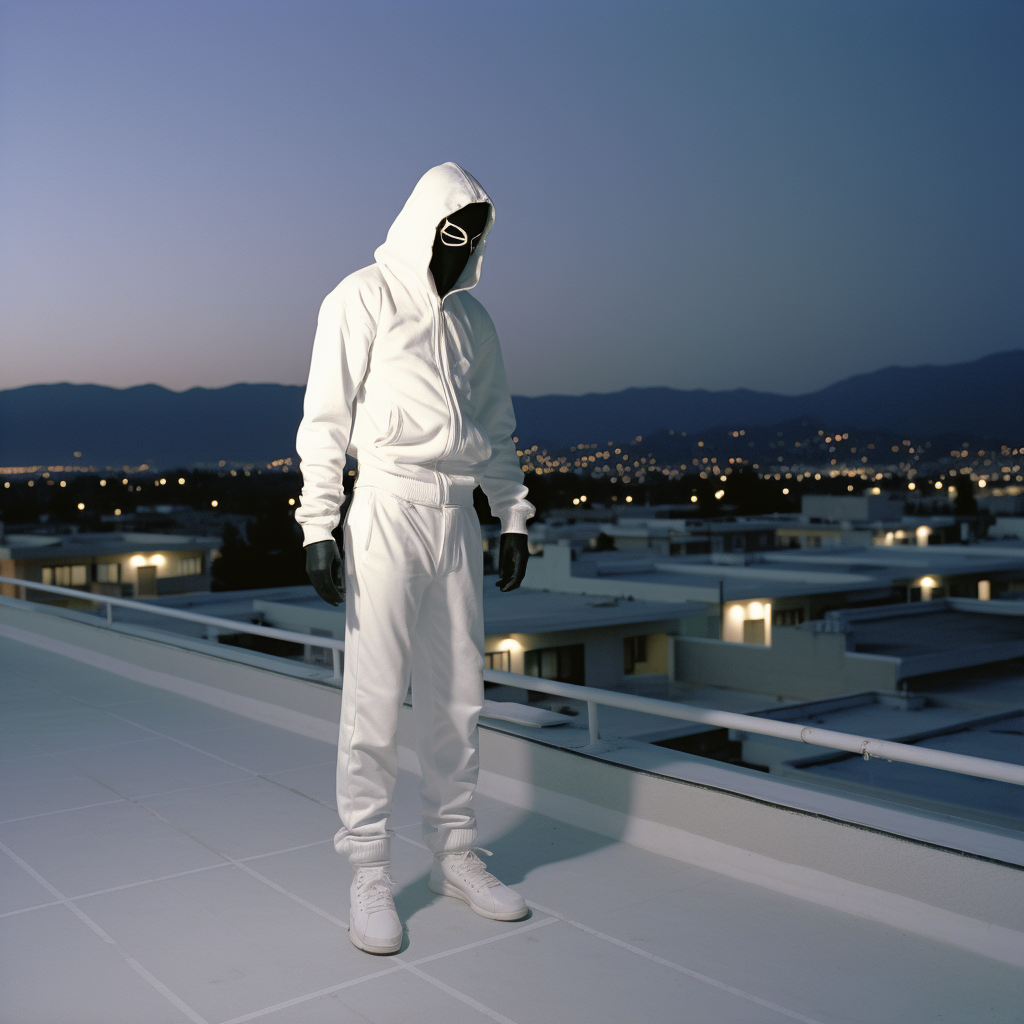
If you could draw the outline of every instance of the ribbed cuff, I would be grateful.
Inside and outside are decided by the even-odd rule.
[[[459,828],[455,829],[442,829],[432,833],[424,835],[424,842],[435,855],[464,851],[471,848],[477,837],[477,830],[473,828]]]
[[[326,525],[306,524],[302,525],[304,539],[303,544],[304,547],[316,543],[334,539],[332,528]]]
[[[527,534],[527,522],[528,514],[524,511],[514,509],[506,511],[499,516],[501,523],[501,533],[510,533]]]
[[[335,847],[338,853],[348,857],[351,864],[358,867],[377,866],[386,866],[390,864],[390,836],[378,837],[371,839],[359,839],[351,835],[344,835],[340,833],[335,838]]]

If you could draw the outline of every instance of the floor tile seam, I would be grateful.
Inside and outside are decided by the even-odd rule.
[[[772,1010],[803,1024],[825,1024],[817,1019],[808,1017],[706,975],[663,958],[572,919],[554,910],[528,900],[528,905],[532,908],[548,914],[579,930],[654,962],[728,993]]]
[[[124,799],[116,799],[85,805],[81,805],[71,808],[61,809],[13,818],[0,820],[0,826],[52,815],[71,813],[78,811],[124,802]]]
[[[243,778],[229,779],[216,782],[204,783],[172,790],[152,792],[135,797],[125,797],[137,801],[146,800],[194,791],[210,789],[221,786],[250,782],[254,776]]]
[[[460,990],[453,987],[432,976],[411,964],[404,965],[406,970],[442,991],[488,1017],[499,1024],[517,1024],[517,1022],[480,1002]]]
[[[62,901],[58,900],[54,900],[49,902],[6,912],[0,913],[0,919],[14,916],[50,907],[63,905]]]
[[[129,966],[166,999],[196,1024],[210,1024],[207,1021],[150,972],[95,921],[64,894],[49,882],[25,861],[0,841],[0,851],[10,858],[53,895],[97,936],[114,950]]]
[[[302,1003],[322,996],[331,994],[385,976],[402,971],[405,965],[395,963],[384,969],[291,999],[221,1022],[221,1024],[245,1024],[249,1021]]]
[[[146,730],[161,738],[177,744],[196,753],[213,758],[238,769],[254,775],[259,774],[235,763],[186,742],[134,721],[124,716],[119,715],[109,712],[104,712],[112,717]]]
[[[87,892],[69,898],[76,901],[105,895],[130,889],[142,887],[213,870],[231,867],[230,861],[223,862],[204,866],[153,878],[144,879],[134,882],[111,887],[106,889]]]

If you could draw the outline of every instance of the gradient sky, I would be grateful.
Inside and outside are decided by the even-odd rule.
[[[960,362],[1022,344],[1022,146],[1024,6],[1019,3],[780,0],[647,3],[217,2],[28,2],[0,7],[0,213],[3,337],[0,388],[64,381],[125,386],[153,382],[178,390],[240,382],[304,383],[319,303],[343,276],[367,264],[421,172],[449,158],[470,169],[494,198],[497,215],[477,293],[496,321],[514,394],[609,392],[628,386],[744,387],[796,394],[887,365]]]

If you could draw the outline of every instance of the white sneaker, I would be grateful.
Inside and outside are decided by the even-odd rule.
[[[357,948],[373,954],[389,954],[397,952],[401,947],[403,936],[402,926],[396,910],[391,889],[393,882],[384,867],[356,867],[350,889],[350,939]]]
[[[472,849],[453,853],[435,854],[428,886],[434,892],[463,900],[479,915],[495,920],[517,920],[527,915],[528,909],[525,900],[517,893],[503,884],[487,870],[485,865]],[[492,856],[490,851],[477,847],[484,854]]]

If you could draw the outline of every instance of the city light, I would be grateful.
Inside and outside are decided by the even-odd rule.
[[[790,493],[789,488],[783,488],[782,492],[784,495],[788,495]]]
[[[625,499],[627,503],[631,503],[633,499],[632,500],[632,496],[627,495]]]
[[[697,495],[692,495],[690,499],[691,503],[697,503],[699,499]]]
[[[80,502],[79,502],[77,506],[77,507],[80,511],[85,509],[85,507],[84,503]]]
[[[874,495],[880,495],[881,492],[879,487],[876,486],[871,488],[871,494]]]
[[[916,485],[913,481],[908,484],[908,490],[914,490],[916,489]]]
[[[944,487],[941,481],[937,481],[934,486],[936,490],[940,490]]]
[[[979,488],[983,488],[986,487],[986,480],[984,479],[979,479],[978,484]]]
[[[107,481],[105,479],[101,479],[99,483],[101,487],[105,487],[107,485]]]
[[[122,514],[122,510],[120,508],[116,508],[114,511],[114,515],[116,516],[120,516]]]
[[[287,503],[291,506],[295,506],[296,502],[294,498],[289,498]]]
[[[178,479],[178,484],[180,485],[184,485],[185,483],[185,478],[181,477],[179,478]]]
[[[218,507],[218,501],[216,500],[212,500],[211,503],[211,507],[215,507],[214,508]]]
[[[720,490],[716,491],[714,497],[719,500],[723,498],[725,494],[724,490]]]

